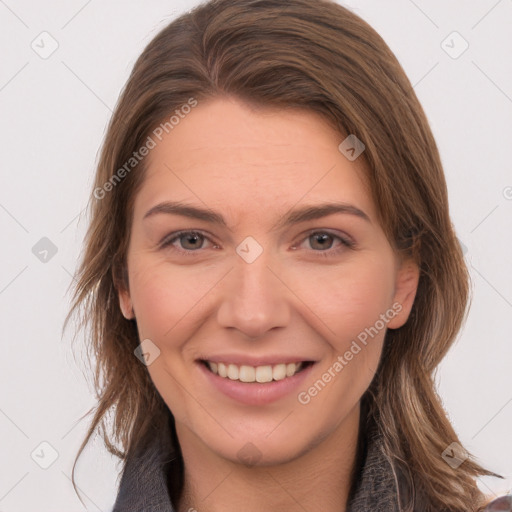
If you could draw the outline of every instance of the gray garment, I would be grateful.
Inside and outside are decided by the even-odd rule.
[[[172,446],[170,426],[168,431],[162,430],[161,435],[153,437],[147,450],[141,455],[128,457],[123,471],[116,501],[112,512],[176,512],[171,502],[167,483],[170,472],[170,462],[176,459]],[[360,473],[347,508],[347,512],[398,512],[398,493],[392,469],[381,449],[381,444],[377,436],[367,438],[366,448],[360,453]],[[485,510],[490,512],[499,511],[505,512],[512,511],[512,495],[493,501]]]

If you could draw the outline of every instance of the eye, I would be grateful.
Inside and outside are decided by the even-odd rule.
[[[179,252],[189,254],[203,248],[203,242],[210,239],[200,232],[196,231],[180,231],[182,232],[173,233],[164,239],[160,246],[161,250],[162,249],[172,246]],[[176,246],[174,242],[179,242],[180,246]]]
[[[320,256],[326,257],[335,255],[348,248],[354,248],[354,242],[347,237],[343,237],[326,231],[315,231],[309,233],[307,237],[302,241],[304,242],[308,241],[314,252],[318,252]],[[338,240],[339,242],[337,246],[333,250],[332,248],[334,244],[334,240]],[[296,247],[292,248],[296,250]]]

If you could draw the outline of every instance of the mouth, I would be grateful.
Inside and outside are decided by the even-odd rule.
[[[200,371],[198,375],[207,393],[212,393],[212,399],[216,399],[218,393],[239,404],[246,406],[264,406],[283,400],[293,400],[294,395],[305,386],[305,382],[310,378],[318,361],[295,358],[284,355],[279,355],[256,357],[240,354],[234,355],[219,355],[196,360],[197,367]]]
[[[289,379],[314,364],[314,361],[302,361],[255,366],[247,365],[239,365],[228,362],[217,362],[206,360],[200,360],[200,363],[204,365],[211,373],[225,379],[246,383],[267,383]]]

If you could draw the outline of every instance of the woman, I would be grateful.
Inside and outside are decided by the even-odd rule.
[[[464,318],[468,296],[468,273],[449,216],[445,179],[433,135],[408,79],[386,44],[364,21],[336,3],[323,0],[222,0],[205,3],[171,23],[154,38],[137,61],[111,121],[96,174],[90,223],[73,307],[91,327],[99,405],[79,455],[99,425],[109,450],[126,461],[114,511],[259,511],[263,510],[384,511],[454,511],[511,510],[512,496],[490,502],[477,488],[474,477],[495,474],[481,467],[460,444],[434,389],[432,374],[452,344]],[[103,420],[113,411],[113,436],[106,432]]]

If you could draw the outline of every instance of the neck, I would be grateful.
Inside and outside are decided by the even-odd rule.
[[[260,512],[264,510],[286,510],[290,512],[302,512],[306,510],[321,510],[325,512],[345,512],[351,485],[357,454],[360,408],[358,404],[336,429],[312,448],[301,455],[278,465],[258,466],[247,466],[220,456],[201,443],[187,427],[177,423],[176,430],[183,456],[185,472],[183,489],[176,508],[177,512],[233,512],[241,510],[245,512]]]

